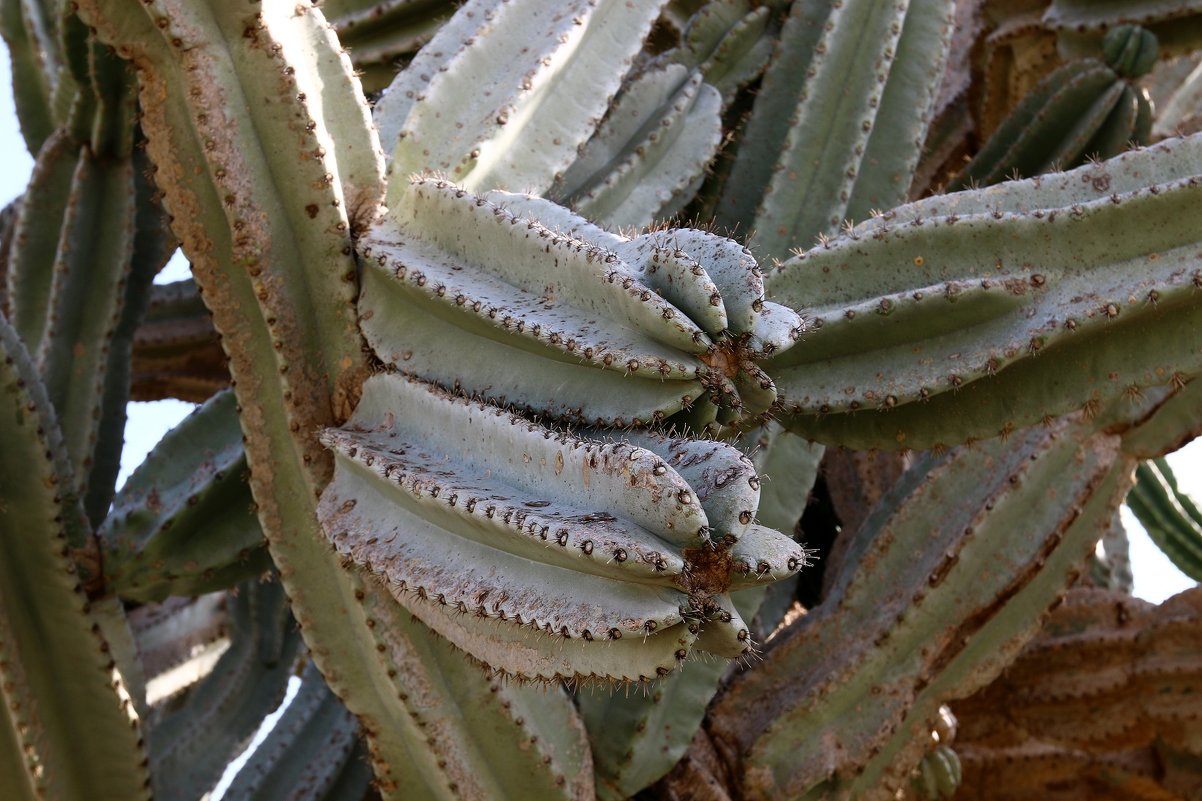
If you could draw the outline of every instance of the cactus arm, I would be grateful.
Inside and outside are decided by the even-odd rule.
[[[696,72],[690,78],[680,65],[669,65],[664,69],[647,72],[625,88],[596,134],[585,145],[579,157],[547,191],[591,220],[612,228],[635,228],[645,226],[657,219],[671,217],[692,198],[721,142],[721,95]]]
[[[362,243],[367,266],[360,312],[366,338],[382,361],[419,377],[483,397],[582,424],[643,427],[686,409],[708,391],[729,415],[724,421],[765,412],[776,398],[772,381],[753,362],[758,355],[790,348],[804,327],[795,312],[764,300],[763,280],[753,257],[740,245],[705,232],[686,229],[650,232],[631,239],[608,233],[546,200],[494,191],[479,197],[443,180],[415,178],[391,211],[396,217],[379,221]],[[443,358],[449,352],[463,353],[463,359]]]
[[[812,416],[795,430],[830,431],[829,441],[869,443],[870,448],[892,439],[897,447],[922,447],[959,438],[988,436],[1056,414],[1176,380],[1196,372],[1199,355],[1193,343],[1195,249],[1186,230],[1172,230],[1179,211],[1201,197],[1196,176],[1062,208],[920,218],[907,209],[900,217],[913,221],[899,228],[874,224],[792,261],[769,282],[776,299],[814,312],[816,329],[809,348],[787,352],[766,367],[788,398],[787,409]],[[818,340],[839,331],[841,343],[858,341],[840,329],[885,324],[877,318],[915,319],[897,307],[937,302],[952,306],[963,286],[967,298],[1009,292],[1021,301],[1004,314],[992,316],[1014,300],[968,305],[965,312],[982,314],[969,329],[984,348],[956,347],[957,334],[808,363],[805,374],[776,366],[824,355]],[[965,282],[942,269],[959,260],[958,251],[974,262],[980,253],[964,247],[965,224],[974,231],[1010,232],[992,245],[977,277]],[[873,284],[877,314],[856,314],[873,304],[856,298],[853,263],[881,277],[884,263],[867,254],[889,252],[890,274]],[[918,421],[953,406],[967,411],[968,429],[949,430],[940,438]],[[901,352],[922,353],[919,379],[907,387]],[[839,265],[829,284],[840,301],[831,307],[818,295],[826,283],[824,265]],[[989,396],[988,387],[1021,381],[1024,392]],[[909,273],[911,297],[893,280]],[[801,276],[825,276],[799,292]],[[820,320],[842,315],[829,333]],[[909,399],[929,400],[936,405],[904,406]],[[932,246],[894,249],[901,241]],[[880,374],[882,359],[892,363],[888,377]],[[939,295],[930,290],[938,281],[947,281]],[[1024,265],[1022,272],[1007,277],[1010,266]],[[1025,384],[1036,374],[1048,384]],[[863,409],[857,416],[827,413]],[[988,379],[977,389],[969,382]],[[792,279],[776,280],[792,270]]]
[[[897,48],[873,123],[875,135],[870,135],[859,165],[855,168],[856,178],[843,219],[864,220],[874,211],[893,207],[908,199],[908,193],[935,111],[940,85],[951,49],[954,26],[954,2],[910,0]]]
[[[608,687],[584,687],[576,694],[576,701],[589,732],[597,781],[597,796],[600,801],[619,801],[631,797],[663,776],[680,760],[701,723],[707,706],[729,666],[721,661],[698,659],[689,661],[677,671],[660,679],[641,691],[623,691]],[[764,596],[762,588],[734,593],[727,607],[733,621],[753,618]]]
[[[263,720],[281,701],[296,658],[303,645],[288,610],[286,599],[279,583],[248,583],[231,600],[231,644],[205,678],[191,689],[184,704],[159,720],[149,733],[152,778],[158,795],[182,798],[199,798],[213,788],[229,762],[240,752]]]
[[[139,657],[145,676],[151,679],[187,661],[192,654],[216,643],[227,634],[226,593],[214,593],[196,598],[174,597],[161,604],[143,606],[129,613],[129,623],[135,639]]]
[[[54,264],[62,230],[70,227],[77,190],[73,182],[79,161],[79,149],[66,132],[60,130],[48,138],[38,154],[15,227],[7,274],[8,289],[7,293],[12,325],[32,353],[36,353],[43,338],[54,272],[46,266]],[[47,220],[62,220],[62,226],[50,225]]]
[[[1083,123],[1100,127],[1104,115],[1118,99],[1115,93],[1123,88],[1113,71],[1104,64],[1090,58],[1068,63],[1052,73],[1022,99],[957,178],[950,183],[948,189],[953,192],[973,185],[989,185],[1014,176],[1027,177],[1047,171],[1052,165],[1073,166],[1072,160],[1083,153],[1080,148],[1066,155],[1070,148],[1064,141],[1068,130]],[[1090,108],[1096,104],[1104,105],[1101,115]]]
[[[101,161],[86,151],[81,152],[76,173],[69,221],[65,221],[50,288],[50,305],[37,356],[47,390],[61,420],[66,446],[81,493],[86,493],[99,432],[106,368],[114,330],[120,316],[133,255],[136,212],[133,167],[130,157]],[[105,506],[88,510],[93,520],[103,518]]]
[[[357,722],[325,684],[315,666],[310,661],[301,675],[299,689],[269,735],[252,754],[230,785],[226,794],[241,801],[266,801],[285,797],[297,801],[361,800],[371,779],[370,769],[358,746]]]
[[[1202,173],[1202,137],[1191,136],[1163,141],[1151,147],[1132,150],[1101,163],[1086,164],[1069,171],[1002,183],[981,189],[934,196],[900,206],[857,226],[864,234],[897,225],[916,225],[918,220],[999,213],[1024,213],[1042,209],[1067,208],[1147,190],[1153,186],[1170,183]]]
[[[792,431],[821,441],[855,447],[924,448],[1002,434],[1058,414],[1078,409],[1089,415],[1109,401],[1128,402],[1163,386],[1169,388],[1200,367],[1189,355],[1194,350],[1195,334],[1201,318],[1192,311],[1162,316],[1147,324],[1113,327],[1103,339],[1073,343],[1043,353],[1044,358],[1025,360],[1010,367],[1006,373],[976,381],[953,393],[943,393],[927,401],[883,412],[864,411],[848,414],[788,418],[786,424]],[[1188,357],[1168,355],[1150,360],[1148,351],[1130,349],[1134,338],[1143,336]],[[1098,375],[1114,376],[1114,381],[1101,385],[1095,383]],[[1002,386],[1022,386],[1022,392],[1006,391]]]
[[[911,470],[861,529],[826,602],[806,616],[798,628],[778,637],[759,670],[742,675],[711,710],[712,728],[727,753],[740,755],[747,796],[799,795],[839,775],[840,784],[860,781],[840,767],[870,762],[879,747],[890,753],[872,764],[875,779],[882,780],[899,744],[911,739],[906,727],[925,722],[938,706],[935,695],[969,691],[1003,667],[1007,655],[1035,633],[1037,614],[1050,605],[1096,539],[1115,501],[1117,437],[1091,435],[1063,426],[965,450],[924,470]],[[1054,476],[1062,503],[1039,507],[1040,519],[1032,522],[1032,498],[1041,497]],[[1091,499],[1108,514],[1079,516],[1076,505]],[[907,530],[926,538],[918,563]],[[778,667],[792,677],[784,691],[771,679]],[[837,655],[838,666],[814,662],[817,653]],[[958,665],[944,683],[940,678],[949,664]],[[939,684],[937,693],[921,689],[929,681]],[[900,581],[908,588],[881,592]],[[1014,537],[1020,522],[1028,537]],[[921,750],[904,770],[917,764]]]
[[[1136,472],[1136,482],[1127,500],[1128,505],[1155,543],[1183,573],[1196,581],[1202,580],[1202,517],[1189,499],[1178,491],[1172,472],[1162,458],[1139,465]]]
[[[705,707],[716,691],[719,680],[727,667],[721,660],[692,661],[674,673],[643,689],[631,691],[602,686],[583,688],[575,698],[590,732],[599,801],[623,801],[662,777],[683,755],[693,734],[701,723]]]
[[[92,465],[86,484],[85,507],[97,528],[112,503],[123,448],[127,406],[131,393],[131,362],[135,337],[151,296],[154,277],[166,263],[175,247],[174,241],[167,230],[165,214],[154,196],[155,189],[145,171],[150,167],[148,161],[139,150],[134,154],[135,212],[133,252],[117,319],[109,342],[106,363],[102,373],[103,392],[100,401],[100,418],[96,424],[96,442],[92,449]]]
[[[70,530],[84,523],[79,501],[70,491],[72,484],[55,418],[26,351],[5,318],[0,315],[0,346],[4,355],[0,376],[7,410],[1,416],[6,453],[0,468],[0,545],[5,551],[0,563],[0,661],[6,714],[0,724],[16,731],[24,761],[20,784],[39,797],[117,799],[148,799],[148,780],[137,715],[122,696],[122,683],[100,629],[91,617],[69,549],[79,537]]]
[[[162,600],[169,595],[195,595],[222,589],[263,573],[271,567],[246,480],[246,464],[233,394],[227,391],[214,397],[163,438],[123,487],[98,534],[104,554],[103,563],[107,591],[126,599],[144,602]]]
[[[672,54],[675,60],[699,69],[706,81],[720,92],[724,109],[732,103],[737,91],[760,74],[771,58],[775,40],[772,29],[773,10],[766,6],[754,8],[742,0],[719,0],[704,5],[690,19],[682,37],[682,47]]]
[[[208,311],[192,280],[152,286],[145,314],[134,333],[131,360],[131,399],[140,401],[155,400],[170,397],[192,402],[202,402],[230,383],[226,357]]]
[[[154,7],[137,15],[101,17],[99,4],[92,4],[101,31],[140,66],[144,101],[161,91],[179,100],[142,104],[164,106],[144,119],[153,160],[176,182],[167,191],[169,205],[186,249],[204,245],[204,255],[193,252],[192,265],[206,278],[221,262],[241,271],[241,280],[213,300],[241,291],[240,303],[258,302],[251,285],[262,288],[264,312],[242,313],[240,321],[270,318],[272,326],[298,334],[281,339],[298,351],[318,353],[318,376],[336,386],[350,382],[360,362],[351,305],[353,286],[345,279],[354,269],[349,247],[347,213],[373,185],[348,183],[381,167],[368,135],[356,132],[356,121],[366,124],[366,110],[347,109],[334,96],[356,97],[348,73],[336,80],[320,55],[330,46],[329,33],[314,15],[295,15],[279,6],[264,6],[263,14],[244,20],[240,14]],[[290,134],[294,148],[261,147],[258,131],[289,131],[299,113],[308,121],[302,134]],[[146,15],[153,12],[178,20],[179,30],[155,32]],[[276,356],[260,364],[303,364],[299,353],[276,351]],[[272,265],[291,264],[296,275],[285,284],[272,277]],[[238,235],[199,224],[206,213],[234,228]],[[173,65],[182,58],[195,72],[180,71]],[[249,99],[261,95],[278,99],[271,104]],[[175,40],[188,47],[177,55],[171,48]],[[307,395],[297,386],[293,406]],[[313,58],[296,56],[297,50],[314,53]],[[321,123],[337,119],[334,131]],[[283,83],[277,76],[288,66]],[[215,44],[229,40],[231,49]],[[310,415],[329,414],[313,408]]]
[[[376,117],[384,147],[393,153],[394,188],[409,174],[431,168],[470,188],[541,192],[574,160],[577,148],[589,138],[663,5],[663,0],[576,2],[551,9],[531,0],[513,3],[482,0],[465,4],[418,55],[377,106]]]
[[[233,65],[236,49],[262,43],[262,30],[254,40],[201,32],[213,24],[200,9],[169,9],[173,27],[163,33],[152,24],[145,9],[104,1],[83,8],[100,33],[139,68],[150,154],[161,174],[168,209],[231,356],[252,475],[252,488],[265,534],[297,615],[327,681],[365,725],[377,774],[384,777],[411,752],[398,721],[405,713],[379,651],[361,660],[361,643],[376,641],[363,606],[383,591],[342,570],[317,526],[314,491],[326,482],[333,462],[316,441],[316,430],[346,412],[364,363],[349,304],[343,313],[333,300],[349,296],[350,248],[345,207],[334,184],[325,185],[325,170],[335,175],[337,150],[327,151],[315,189],[304,180],[281,199],[272,188],[259,198],[256,179],[266,167],[241,163],[244,158],[261,154],[257,138],[272,139],[273,133],[260,129],[248,143],[229,138],[231,132],[250,137],[245,123],[252,111],[228,103],[243,96]],[[287,237],[270,233],[289,230],[288,220],[263,221],[258,208],[279,209],[282,202],[290,218],[308,226],[310,237],[323,230],[329,238],[325,246],[305,248],[304,258],[290,258]],[[289,148],[278,148],[277,159],[289,161],[288,170],[316,155],[317,144],[305,131],[302,150],[289,160]],[[282,88],[282,102],[317,126],[290,83],[269,90],[268,98]],[[253,55],[248,57],[262,79],[280,74]],[[335,317],[320,326],[311,305],[318,303]],[[282,126],[278,141],[295,141],[290,122]],[[292,276],[307,261],[316,268],[306,279]],[[300,25],[317,25],[315,16],[298,19]],[[399,788],[383,783],[387,794],[394,798]],[[354,93],[348,70],[341,84]],[[229,25],[242,17],[221,13]],[[173,49],[176,37],[187,46]],[[309,205],[319,212],[310,220]],[[313,345],[305,337],[325,340]],[[319,87],[305,95],[320,96]]]
[[[748,200],[733,194],[718,207],[718,222],[730,228],[755,229],[754,247],[760,259],[784,258],[793,247],[809,245],[815,237],[835,231],[844,219],[864,219],[872,208],[890,207],[905,197],[933,106],[943,63],[950,44],[950,3],[939,0],[917,0],[908,4],[857,2],[829,4],[816,1],[797,4],[784,28],[747,130],[747,140],[780,143],[780,159],[765,159],[752,148],[743,148],[734,168],[753,195],[764,193],[750,217]],[[899,129],[906,131],[901,146],[895,144]]]
[[[969,694],[999,675],[1010,663],[1019,649],[1039,633],[1041,620],[1081,572],[1083,557],[1093,551],[1100,536],[1108,529],[1129,484],[1130,463],[1121,459],[1102,479],[1079,511],[1079,517],[1064,530],[1063,536],[1033,579],[1007,600],[1005,613],[998,615],[979,631],[957,656],[942,666],[937,676],[917,694],[908,714],[913,720],[932,719],[943,702]],[[912,726],[909,732],[899,731],[882,750],[867,763],[865,772],[847,784],[852,793],[866,793],[883,781],[899,782],[920,752],[920,727]]]
[[[0,36],[4,41],[10,57],[13,98],[22,135],[29,153],[37,154],[46,140],[52,135],[56,127],[51,101],[53,72],[44,68],[44,55],[39,49],[39,38],[31,36],[26,24],[24,3],[20,0],[6,0],[0,7]]]
[[[1054,29],[1071,29],[1100,32],[1121,23],[1136,24],[1182,20],[1196,15],[1202,7],[1196,0],[1133,0],[1052,0],[1043,16],[1044,24]]]
[[[747,632],[720,609],[726,589],[760,579],[792,574],[804,563],[804,552],[783,535],[751,526],[759,483],[748,461],[733,449],[713,443],[689,443],[636,435],[630,443],[581,440],[540,427],[485,404],[458,399],[430,386],[394,375],[378,375],[367,382],[359,408],[345,429],[327,431],[322,439],[336,451],[338,468],[318,510],[337,550],[383,579],[398,601],[490,667],[510,674],[554,678],[559,674],[635,680],[671,670],[708,620],[728,624],[737,647],[719,637],[723,655],[747,649]],[[545,647],[552,637],[577,641],[559,650]],[[752,537],[742,548],[731,544],[746,529]],[[541,641],[552,658],[535,654]]]
[[[794,3],[784,24],[753,108],[754,125],[749,121],[740,137],[745,143],[754,132],[754,141],[783,142],[791,125],[797,96],[792,82],[804,74],[821,34],[823,22],[833,3],[816,0],[814,2]],[[740,177],[737,181],[727,181],[717,202],[715,219],[725,230],[749,232],[775,164],[774,155],[779,148],[740,148],[732,172]]]
[[[1148,144],[1151,121],[1151,110],[1146,97],[1146,90],[1125,84],[1117,101],[1095,134],[1079,151],[1089,158],[1105,159],[1122,152],[1129,147]],[[1061,157],[1060,164],[1073,164],[1077,159]]]
[[[336,31],[340,42],[347,48],[366,93],[375,93],[385,88],[395,79],[399,64],[409,60],[426,44],[453,13],[454,8],[441,0],[385,0],[383,2],[323,4],[323,11]]]

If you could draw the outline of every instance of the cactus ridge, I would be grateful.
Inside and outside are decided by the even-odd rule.
[[[802,319],[785,307],[764,301],[763,282],[753,257],[737,244],[701,231],[652,232],[629,240],[603,231],[559,208],[541,222],[538,212],[554,204],[497,192],[479,198],[445,181],[417,178],[396,212],[398,220],[379,223],[362,245],[368,263],[359,313],[368,342],[385,363],[456,390],[583,424],[639,426],[661,421],[700,400],[749,416],[765,412],[776,399],[772,381],[753,362],[761,355],[785,350],[801,335]],[[449,346],[483,351],[494,358],[468,360],[469,367],[437,355]],[[389,322],[400,315],[408,321],[404,327]],[[548,277],[548,263],[559,267]]]
[[[74,181],[81,155],[80,148],[66,131],[60,130],[47,139],[37,157],[15,226],[7,274],[7,294],[11,310],[11,323],[32,354],[36,353],[43,337],[50,300],[54,271],[45,267],[55,263],[63,226],[42,224],[46,219],[66,222],[68,211],[78,191]]]
[[[587,650],[598,650],[608,641],[669,640],[668,659],[683,659],[701,621],[712,621],[714,649],[736,656],[750,648],[747,627],[723,598],[730,589],[790,575],[803,565],[807,554],[788,537],[751,524],[760,485],[749,462],[734,450],[715,443],[685,443],[647,435],[635,440],[651,446],[582,440],[554,432],[488,405],[454,397],[399,375],[378,375],[367,383],[360,407],[346,428],[322,436],[337,454],[336,477],[318,507],[337,550],[384,579],[391,592],[410,609],[433,604],[460,615],[459,628],[490,633],[479,621],[495,620],[545,636],[584,640]],[[467,649],[491,667],[516,674],[532,672],[529,667]],[[590,669],[587,655],[567,675],[607,675]],[[655,669],[643,674],[617,673],[618,678],[654,677]]]
[[[753,8],[743,0],[719,0],[704,4],[688,21],[682,36],[682,46],[669,54],[678,62],[699,70],[707,82],[721,92],[723,109],[730,105],[739,89],[759,75],[770,61],[775,40],[771,34],[772,10],[767,6]]]
[[[384,793],[411,793],[421,787],[430,797],[517,801],[586,801],[593,798],[593,773],[586,732],[572,701],[559,683],[507,681],[505,677],[481,670],[478,661],[440,636],[432,636],[421,616],[433,607],[414,607],[416,615],[398,604],[386,593],[372,593],[363,598],[363,608],[376,646],[384,657],[405,712],[395,734],[405,742],[411,758],[382,763],[373,749],[378,785]],[[455,620],[466,621],[469,616],[457,615]]]
[[[223,639],[227,636],[226,593],[212,593],[195,598],[173,597],[159,604],[145,605],[129,612],[128,623],[136,642],[145,677],[152,678],[187,661],[194,653]]]
[[[55,261],[47,317],[36,357],[48,393],[59,416],[81,494],[87,491],[103,412],[104,381],[115,330],[120,317],[132,263],[136,233],[136,211],[132,159],[98,161],[84,147],[74,179],[75,186],[62,232],[63,238]],[[102,518],[106,505],[91,511],[94,519]]]
[[[58,47],[54,40],[53,29],[56,22],[55,15],[43,3],[5,2],[0,7],[0,34],[7,47],[11,63],[14,104],[22,136],[30,153],[37,154],[46,140],[52,136],[58,126],[54,101],[55,91],[60,76]]]
[[[1053,0],[1042,20],[1047,24],[1060,27],[1107,28],[1118,22],[1139,23],[1146,21],[1178,19],[1196,14],[1200,6],[1195,0],[1138,0],[1134,3],[1121,0]]]
[[[400,62],[410,60],[450,17],[454,10],[441,0],[388,0],[365,2],[354,0],[350,2],[324,2],[321,8],[337,33],[338,41],[348,50],[365,92],[373,93],[385,88],[395,79]]]

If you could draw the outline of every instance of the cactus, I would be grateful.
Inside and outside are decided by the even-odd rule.
[[[947,187],[952,192],[974,184],[989,185],[1005,177],[1028,177],[1048,171],[1052,166],[1075,167],[1087,158],[1102,160],[1121,153],[1130,143],[1149,144],[1153,113],[1148,93],[1128,81],[1144,75],[1156,61],[1156,38],[1139,26],[1121,26],[1108,32],[1103,44],[1104,61],[1080,58],[1057,69],[1037,85],[1001,124],[967,167]]]
[[[1186,796],[1201,755],[1192,737],[1191,596],[1148,610],[1129,600],[1118,508],[1139,462],[1157,459],[1202,432],[1198,212],[1202,182],[1202,137],[1128,150],[1127,141],[1197,114],[1187,85],[1157,128],[1139,77],[1197,42],[1195,4],[1118,0],[1046,3],[696,0],[470,0],[457,10],[422,0],[329,0],[323,8],[264,0],[0,0],[0,28],[13,60],[23,132],[37,163],[26,193],[0,217],[0,380],[6,448],[0,459],[0,785],[21,798],[203,798],[295,678],[300,689],[226,797],[331,799],[950,798],[1004,789],[1004,765],[1045,765],[1025,778],[1033,793],[1125,766],[1120,787],[1147,797]],[[115,492],[126,400],[169,396],[205,403]],[[1153,460],[1130,497],[1161,522],[1180,554],[1196,546],[1196,516]],[[1136,623],[1125,632],[1077,606],[1083,581],[1104,584]],[[1067,699],[1031,653],[1065,653],[1082,693]],[[192,266],[193,280],[152,289],[151,280],[178,242]],[[951,193],[939,185],[967,161],[964,182],[995,185]],[[1001,706],[1013,712],[999,741],[988,729]]]
[[[1160,458],[1142,464],[1137,470],[1136,483],[1128,498],[1128,504],[1152,539],[1180,570],[1194,580],[1202,580],[1202,515],[1189,497],[1179,490],[1172,470],[1164,459]]]
[[[210,316],[192,280],[152,287],[148,305],[134,334],[131,361],[131,396],[133,400],[145,401],[173,398],[200,403],[228,385],[229,379],[225,355]]]
[[[1127,798],[1188,797],[1197,781],[1197,764],[1181,758],[1197,748],[1187,742],[1199,713],[1192,696],[1198,678],[1199,590],[1190,590],[1166,601],[1160,609],[1121,593],[1075,588],[1052,615],[1039,638],[1028,645],[1001,679],[953,706],[962,724],[955,740],[963,764],[964,782],[974,798],[993,799],[1043,797],[1068,777],[1072,786],[1054,797]]]

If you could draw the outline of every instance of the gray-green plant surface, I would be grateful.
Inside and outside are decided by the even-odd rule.
[[[0,785],[18,799],[202,798],[297,674],[299,696],[229,789],[234,799],[716,799],[952,797],[961,773],[945,705],[989,684],[1039,631],[1043,618],[1075,582],[1123,582],[1118,511],[1139,461],[1160,457],[1202,431],[1202,138],[1154,139],[1154,111],[1138,81],[1158,60],[1202,47],[1196,2],[1037,3],[1010,29],[1005,8],[973,1],[470,0],[455,12],[424,0],[316,4],[214,0],[1,0],[0,27],[10,52],[23,135],[38,164],[26,194],[0,221],[3,455],[0,459]],[[960,129],[946,125],[947,97],[999,78],[999,62],[973,63],[998,31],[1059,47],[1025,95]],[[902,477],[843,531],[813,515],[833,493],[820,469],[824,447],[904,452]],[[207,399],[115,493],[125,404],[131,396]],[[1196,563],[1198,516],[1156,466],[1141,469],[1141,499],[1162,524],[1165,549]],[[178,243],[192,264],[193,282],[152,292],[150,281]],[[1183,85],[1173,119],[1190,117]],[[1087,561],[1101,539],[1110,561]]]

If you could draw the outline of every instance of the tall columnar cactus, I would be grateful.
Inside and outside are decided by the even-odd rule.
[[[1111,712],[1084,716],[1029,668],[1031,648],[1058,647],[1077,607],[1041,623],[1074,583],[1125,586],[1118,509],[1139,461],[1159,458],[1199,432],[1202,138],[1173,139],[1126,153],[1126,140],[1156,130],[1138,76],[1198,41],[1194,3],[1035,1],[1020,8],[951,0],[743,2],[469,0],[456,12],[423,0],[233,3],[228,0],[0,0],[0,29],[12,54],[23,134],[38,163],[25,196],[0,218],[0,419],[6,443],[0,462],[0,788],[18,798],[202,798],[295,677],[297,695],[226,797],[322,799],[866,798],[951,797],[988,783],[1006,754],[1051,754],[1058,777],[1119,757],[1179,766],[1137,776],[1140,793],[1183,796],[1200,753],[1195,737],[1142,735],[1179,712],[1160,696],[1193,691],[1187,604],[1140,612],[1139,627],[1106,657],[1133,678],[1088,694]],[[115,493],[125,403],[130,396],[205,401]],[[1162,527],[1166,549],[1193,559],[1197,511],[1155,462],[1143,468],[1133,504]],[[179,240],[194,279],[154,290],[150,282]],[[979,740],[999,704],[1021,712],[1002,744]],[[948,195],[939,187],[968,163],[963,183],[997,183]],[[1190,117],[1188,85],[1162,122]],[[971,121],[949,125],[948,109],[972,109]],[[1113,736],[1134,719],[1140,738]]]

